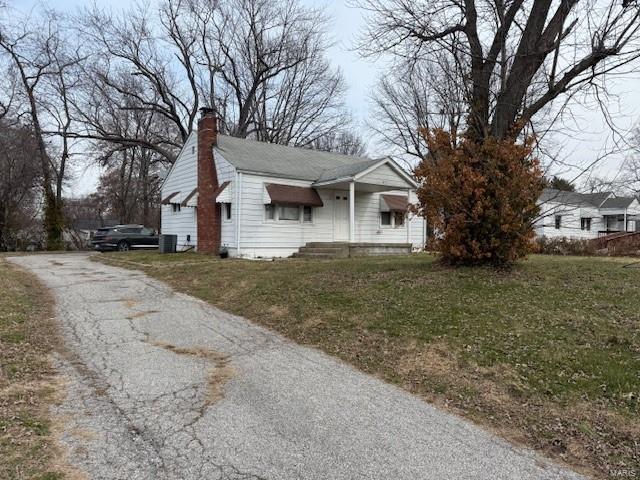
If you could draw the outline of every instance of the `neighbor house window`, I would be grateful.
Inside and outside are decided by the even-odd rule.
[[[230,221],[232,217],[232,204],[230,203],[224,203],[223,206],[223,217],[225,221]]]
[[[274,205],[272,204],[266,204],[265,207],[265,219],[268,220],[275,220],[275,212],[276,210]]]
[[[555,218],[555,229],[560,229],[561,227],[561,222],[562,216],[560,215],[556,215]]]
[[[590,231],[591,229],[591,218],[581,218],[581,230],[585,230]]]
[[[307,222],[309,223],[313,221],[313,210],[311,206],[304,206],[303,209],[303,222]]]
[[[173,203],[171,204],[172,208],[172,212],[175,213],[180,212],[181,210],[181,204],[177,203]]]
[[[392,219],[391,212],[380,212],[380,222],[382,226],[391,226],[392,222]]]
[[[299,207],[284,206],[280,206],[279,213],[279,220],[288,220],[299,221],[300,215],[300,211]]]

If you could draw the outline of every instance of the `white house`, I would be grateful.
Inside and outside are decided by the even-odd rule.
[[[253,141],[218,134],[216,119],[211,110],[204,109],[197,130],[190,134],[162,186],[161,233],[177,235],[178,249],[194,248],[201,251],[217,252],[220,246],[227,248],[230,255],[251,258],[286,257],[298,252],[322,251],[335,245],[345,246],[359,252],[388,253],[421,249],[426,242],[426,225],[423,219],[410,213],[409,204],[416,201],[414,179],[390,158],[370,159]]]
[[[540,217],[535,225],[536,235],[550,238],[557,237],[563,237],[575,239],[590,239],[607,234],[628,231],[640,231],[640,204],[636,198],[616,196],[611,192],[587,194],[564,191],[546,188],[539,201],[540,211]]]

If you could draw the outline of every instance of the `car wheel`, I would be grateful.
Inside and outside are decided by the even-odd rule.
[[[117,246],[118,251],[128,251],[130,250],[130,246],[128,242],[124,241],[122,241],[118,243]]]

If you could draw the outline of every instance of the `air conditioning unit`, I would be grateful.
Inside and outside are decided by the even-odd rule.
[[[177,243],[177,235],[160,234],[159,237],[159,253],[176,253]]]

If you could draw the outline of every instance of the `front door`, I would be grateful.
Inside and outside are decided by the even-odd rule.
[[[334,193],[334,241],[349,241],[349,207],[348,192],[336,191]]]

